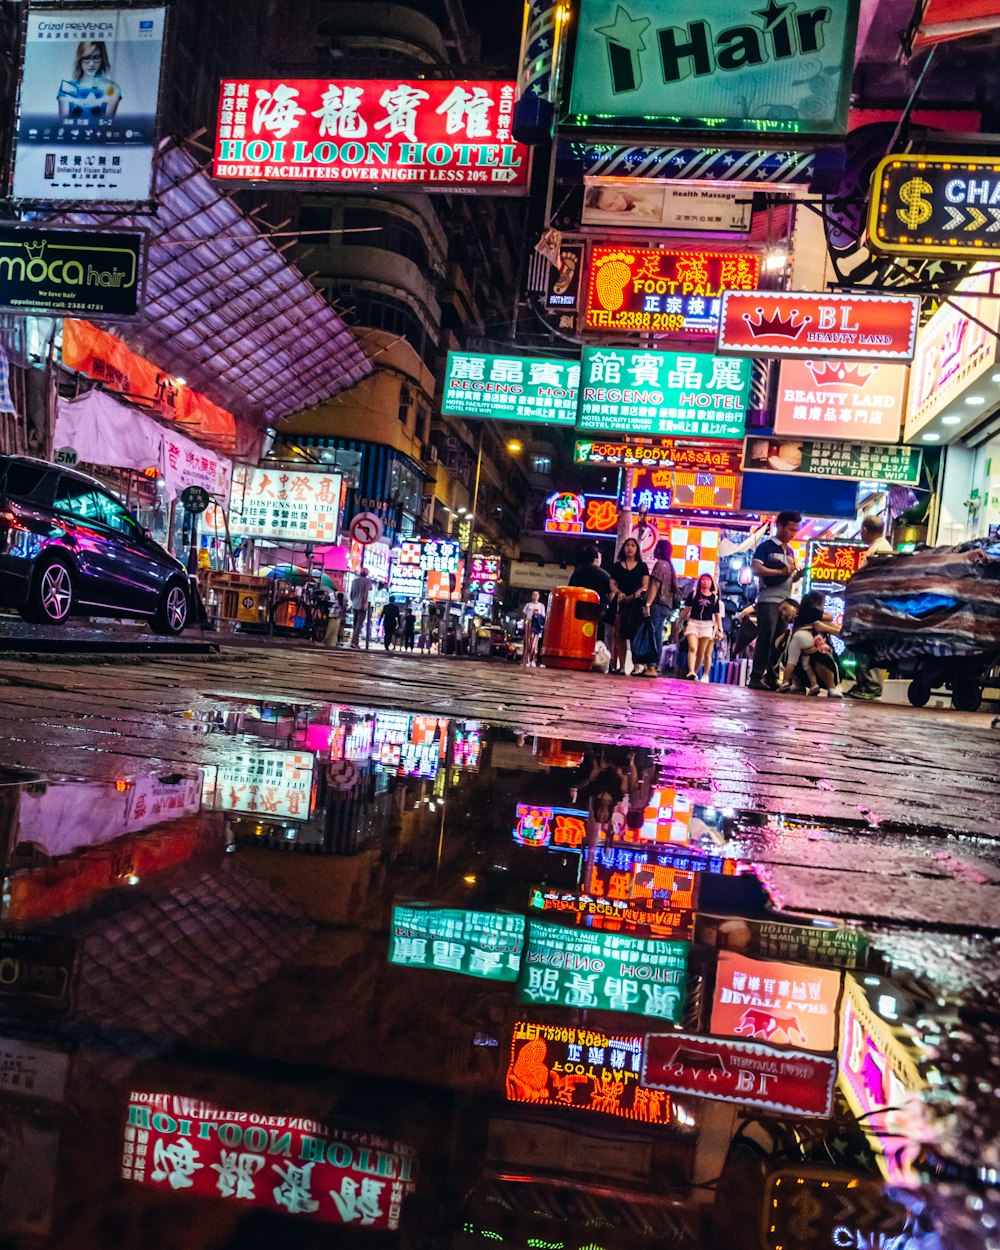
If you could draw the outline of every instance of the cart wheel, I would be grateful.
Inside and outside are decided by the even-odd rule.
[[[977,712],[981,706],[983,694],[981,685],[976,679],[966,678],[954,683],[952,690],[952,704],[955,709],[964,712]]]
[[[909,684],[907,690],[907,698],[913,707],[924,707],[929,701],[932,691],[930,683],[923,677],[914,677]]]

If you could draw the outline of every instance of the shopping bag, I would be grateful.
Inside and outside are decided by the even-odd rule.
[[[633,664],[642,665],[658,665],[660,657],[652,622],[648,617],[643,617],[638,626],[631,643],[631,649]]]

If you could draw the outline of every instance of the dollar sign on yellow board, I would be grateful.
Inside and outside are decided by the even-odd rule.
[[[907,210],[897,209],[896,214],[900,221],[912,230],[927,221],[932,213],[932,205],[922,198],[923,194],[932,192],[932,186],[922,178],[916,177],[910,179],[901,186],[898,193],[901,200],[909,206]]]
[[[823,1215],[824,1207],[814,1196],[806,1192],[800,1192],[791,1200],[790,1205],[795,1213],[789,1220],[787,1225],[789,1233],[794,1237],[804,1241],[815,1237],[819,1231],[815,1222]]]

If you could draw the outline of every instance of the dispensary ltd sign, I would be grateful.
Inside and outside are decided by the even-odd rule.
[[[441,190],[528,191],[529,149],[511,139],[515,84],[501,81],[321,80],[226,80],[222,82],[213,174],[216,179],[316,183],[397,183],[439,186]]]
[[[141,313],[141,292],[144,269],[146,236],[141,232],[105,232],[26,227],[7,223],[0,225],[0,310],[24,314],[58,313],[112,320],[136,319]]]
[[[704,18],[681,0],[580,0],[568,121],[589,126],[655,128],[703,126],[715,130],[830,134],[845,129],[855,37],[857,7],[853,0],[755,4],[739,0],[715,0]]]

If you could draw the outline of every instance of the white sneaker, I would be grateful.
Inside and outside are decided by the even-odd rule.
[[[821,698],[825,698],[829,696],[829,691],[825,689],[820,689],[817,693],[817,697]]]
[[[637,665],[633,667],[631,675],[636,676],[642,676],[645,672],[645,665]]]
[[[702,684],[708,684],[710,681],[709,675],[705,674],[699,679]]]
[[[843,699],[845,694],[837,687],[832,687],[829,691],[825,692],[829,698],[838,699]]]

